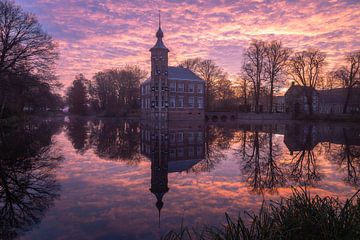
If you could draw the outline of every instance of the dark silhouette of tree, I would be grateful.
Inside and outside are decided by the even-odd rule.
[[[226,73],[213,61],[209,59],[194,58],[196,59],[188,59],[180,63],[178,66],[188,68],[198,75],[201,79],[205,80],[205,109],[208,111],[213,111],[219,108],[227,107],[228,104],[234,100],[235,94],[232,88],[231,82],[228,78]]]
[[[253,40],[250,45],[248,49],[244,52],[244,59],[243,70],[247,77],[251,80],[253,87],[253,95],[255,106],[255,112],[258,113],[260,112],[259,103],[261,92],[261,88],[264,77],[264,71],[266,51],[266,45],[264,41],[258,40]]]
[[[92,125],[92,129],[90,131],[91,145],[95,152],[99,157],[109,159],[123,161],[129,164],[137,164],[141,159],[139,153],[139,143],[140,139],[139,128],[139,122],[125,121],[103,120],[96,124]]]
[[[70,117],[66,127],[67,129],[67,135],[73,146],[80,154],[84,153],[89,147],[89,139],[88,133],[89,135],[89,130],[87,124],[88,119],[80,118],[76,118]]]
[[[235,83],[234,86],[235,90],[235,94],[237,98],[242,105],[247,106],[249,103],[249,97],[251,97],[252,93],[251,83],[251,79],[248,77],[243,73],[239,73]],[[245,110],[244,108],[243,111]]]
[[[212,126],[207,126],[206,129],[205,140],[204,144],[205,150],[205,158],[194,167],[192,171],[199,172],[209,172],[215,168],[225,157],[223,150],[230,148],[230,142],[233,136],[233,132],[229,131],[225,132],[226,130],[218,127]]]
[[[323,76],[324,67],[326,63],[326,54],[317,49],[309,49],[301,52],[297,52],[290,58],[288,66],[288,74],[292,77],[293,81],[300,85],[314,89],[317,88]],[[309,109],[309,115],[313,114],[313,91],[306,91],[307,102]]]
[[[316,157],[313,151],[314,150],[302,150],[298,152],[297,152],[293,158],[291,160],[291,167],[290,165],[291,171],[290,175],[292,179],[293,179],[297,182],[303,185],[312,185],[316,182],[320,181],[320,176],[318,167],[316,161]]]
[[[203,60],[200,58],[193,58],[191,59],[187,59],[183,61],[179,64],[179,67],[181,67],[189,69],[194,72],[196,73],[200,64],[200,62]]]
[[[259,130],[255,127],[254,131],[243,131],[240,147],[238,152],[241,159],[240,165],[242,165],[242,169],[248,183],[254,192],[261,193],[265,191],[271,193],[276,192],[277,188],[285,184],[285,176],[280,166],[278,166],[277,159],[281,151],[277,144],[273,144],[273,138],[272,127],[270,127],[269,133],[260,133]]]
[[[290,177],[289,178],[302,185],[313,185],[317,182],[321,180],[319,169],[317,162],[316,156],[321,155],[318,151],[322,148],[316,148],[317,142],[315,134],[316,130],[313,125],[304,126],[300,125],[288,125],[286,131],[285,140],[288,144],[290,152],[291,158],[288,165]]]
[[[96,73],[91,84],[91,88],[89,88],[90,97],[91,101],[98,111],[102,111],[106,115],[110,115],[125,114],[131,111],[137,110],[139,108],[140,88],[140,82],[146,77],[147,73],[136,66],[126,66],[125,68],[119,69],[111,69]]]
[[[266,43],[265,52],[265,73],[267,78],[266,80],[270,83],[269,96],[269,112],[272,112],[274,92],[278,90],[284,83],[283,79],[281,77],[285,72],[287,62],[290,56],[290,49],[284,47],[280,41],[274,41]]]
[[[360,185],[360,146],[355,145],[351,145],[351,138],[349,133],[349,129],[343,128],[344,143],[340,146],[332,151],[331,152],[330,156],[332,160],[339,164],[340,167],[345,170],[346,173],[345,182],[357,187]]]
[[[360,87],[360,51],[355,51],[357,52],[352,52],[347,55],[346,58],[346,64],[348,65],[342,67],[335,71],[335,77],[341,81],[343,86],[347,89],[343,107],[343,113],[346,115],[349,102],[352,95],[352,89],[355,87]]]
[[[281,167],[279,166],[277,162],[277,158],[279,155],[281,151],[278,145],[273,143],[273,135],[272,128],[271,128],[269,133],[268,134],[268,148],[266,149],[267,153],[267,161],[265,161],[265,176],[263,186],[267,189],[273,190],[276,189],[281,186],[284,186],[285,182],[286,182],[284,174]]]
[[[39,123],[28,123],[15,129],[4,131],[1,128],[0,135],[0,234],[0,239],[14,239],[26,231],[30,230],[32,226],[39,223],[44,215],[45,211],[53,204],[55,198],[58,196],[59,188],[55,178],[55,169],[62,157],[51,150],[51,137],[59,128],[59,123],[53,122],[41,122]]]
[[[53,82],[55,79],[53,75],[53,67],[58,55],[55,49],[55,45],[51,37],[42,30],[41,26],[34,15],[23,11],[19,6],[10,1],[5,0],[0,2],[0,102],[0,118],[2,118],[4,113],[9,109],[9,106],[22,106],[13,97],[20,98],[24,91],[32,88],[32,82],[27,82],[31,76],[41,82]],[[12,114],[17,113],[23,109],[10,109],[8,113]]]
[[[69,107],[69,112],[76,114],[80,114],[84,115],[86,113],[87,109],[87,90],[86,85],[88,80],[85,78],[83,74],[80,74],[75,77],[75,79],[72,84],[68,89],[67,94],[67,100]]]

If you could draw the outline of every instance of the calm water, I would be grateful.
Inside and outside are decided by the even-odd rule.
[[[350,197],[360,186],[360,125],[297,124],[292,123],[257,125],[249,123],[232,122],[207,124],[200,122],[182,122],[163,125],[157,123],[100,119],[68,118],[54,120],[38,120],[11,130],[1,128],[0,149],[0,239],[155,239],[172,229],[180,228],[181,224],[194,227],[206,224],[218,224],[223,222],[225,211],[235,216],[246,211],[257,211],[263,201],[275,200],[291,195],[291,186],[307,186],[314,193],[345,198]]]

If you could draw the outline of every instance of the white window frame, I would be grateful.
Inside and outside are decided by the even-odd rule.
[[[176,102],[177,102],[177,108],[184,108],[184,96],[178,96],[178,98]]]
[[[204,92],[203,88],[203,84],[197,84],[197,93],[203,93]]]
[[[184,83],[177,83],[177,92],[184,92],[184,87],[185,87]],[[179,86],[182,86],[182,88],[179,88]]]
[[[188,92],[193,93],[195,92],[195,85],[193,83],[189,83],[188,86]]]
[[[195,102],[195,100],[193,96],[189,96],[188,99],[188,107],[190,108],[194,108]],[[190,101],[191,98],[192,101]]]

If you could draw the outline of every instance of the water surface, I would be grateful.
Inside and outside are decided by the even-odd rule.
[[[181,224],[193,227],[224,222],[224,212],[234,216],[249,211],[257,212],[263,201],[278,200],[291,194],[291,187],[306,186],[314,194],[325,196],[336,196],[342,199],[349,197],[359,188],[360,160],[360,127],[352,124],[278,123],[256,124],[232,121],[215,123],[193,122],[182,122],[165,124],[109,119],[68,118],[64,119],[42,119],[25,124],[15,129],[2,129],[0,145],[0,229],[1,239],[155,239],[172,229],[180,228]]]

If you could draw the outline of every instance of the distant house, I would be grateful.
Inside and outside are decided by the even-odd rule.
[[[188,119],[204,119],[204,100],[205,82],[189,69],[180,67],[172,67],[168,66],[168,50],[162,41],[163,33],[160,26],[156,34],[157,40],[156,44],[150,49],[151,55],[151,77],[141,84],[141,101],[142,117],[146,118],[166,120]]]
[[[297,85],[293,83],[286,93],[285,94],[285,104],[286,112],[295,115],[304,114],[308,114],[310,113],[310,109],[308,101],[309,98],[306,96],[311,96],[312,102],[312,109],[314,113],[319,111],[319,93],[314,88]]]
[[[293,84],[288,90],[285,95],[285,107],[287,112],[291,114],[309,114],[308,95],[312,96],[313,111],[314,113],[331,114],[340,114],[343,112],[343,108],[345,101],[347,93],[347,88],[340,88],[325,90],[315,90],[314,88],[297,85]],[[353,88],[351,96],[349,100],[347,112],[350,113],[360,113],[360,88]]]
[[[319,92],[320,98],[319,111],[320,113],[333,114],[338,114],[343,113],[343,109],[348,90],[345,88],[335,88],[337,89],[321,90]],[[360,111],[360,88],[353,88],[350,97],[348,104],[347,111],[349,113],[359,113]]]

